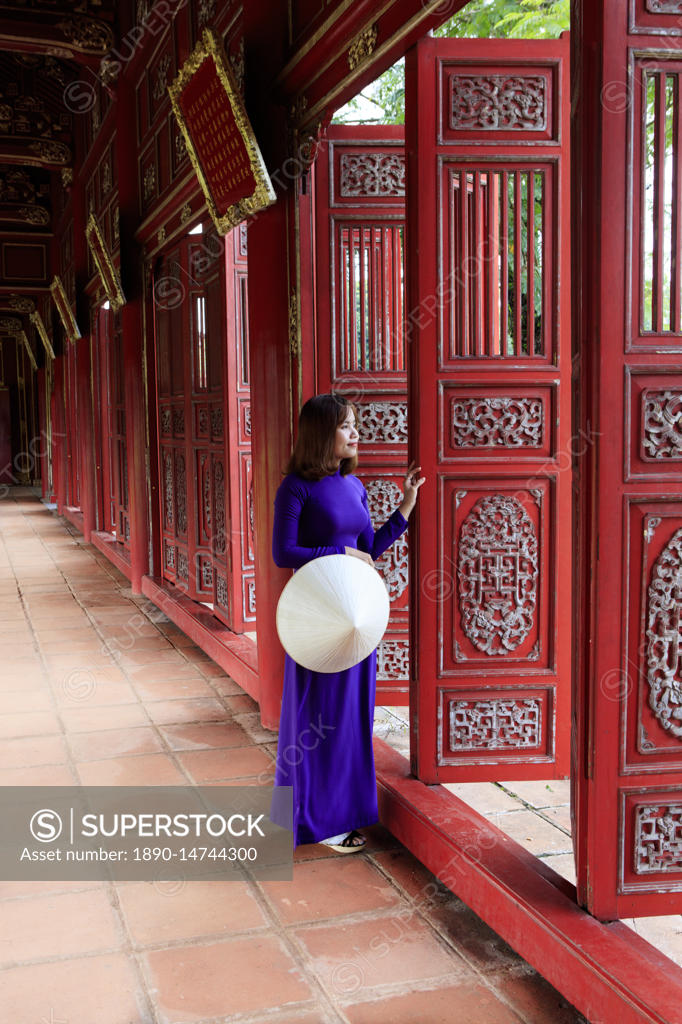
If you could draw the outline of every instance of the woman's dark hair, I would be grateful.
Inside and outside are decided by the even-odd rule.
[[[350,409],[357,418],[357,410],[347,397],[336,392],[314,396],[303,405],[299,418],[298,434],[293,452],[290,458],[285,472],[297,474],[306,479],[318,480],[329,474],[334,474],[337,468],[334,453],[336,430],[345,420]],[[357,454],[351,458],[341,459],[340,475],[346,475],[354,471],[358,463]]]

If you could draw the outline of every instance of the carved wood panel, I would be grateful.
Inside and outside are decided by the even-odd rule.
[[[461,675],[463,671],[485,671],[487,676],[519,674],[523,663],[523,675],[554,669],[552,643],[554,611],[549,582],[556,576],[553,561],[549,554],[549,536],[554,515],[552,507],[552,482],[544,476],[529,490],[523,478],[476,479],[442,477],[439,509],[443,524],[443,544],[439,568],[422,576],[421,594],[426,608],[437,608],[441,646],[439,676]]]
[[[571,622],[562,609],[570,608],[571,480],[569,277],[563,240],[569,233],[568,205],[562,197],[568,187],[567,108],[560,103],[568,84],[568,40],[537,45],[519,41],[424,39],[407,58],[406,147],[416,155],[408,177],[408,237],[420,242],[408,251],[408,322],[410,453],[420,461],[425,481],[418,500],[415,561],[420,567],[419,591],[412,605],[415,680],[411,732],[412,770],[425,782],[539,778],[566,775],[569,751]]]
[[[442,461],[483,460],[505,461],[512,449],[519,460],[556,457],[556,414],[557,390],[555,385],[518,387],[511,383],[507,385],[467,384],[456,381],[442,382],[439,391],[439,446]]]
[[[485,691],[458,689],[440,691],[439,718],[442,723],[438,738],[438,756],[440,765],[467,766],[487,760],[516,764],[530,759],[536,763],[552,761],[554,732],[548,725],[554,714],[554,695],[551,687],[516,688],[500,686]]]
[[[163,569],[165,577],[186,589],[190,596],[212,608],[214,614],[236,632],[243,632],[247,623],[255,620],[255,578],[252,495],[250,465],[249,372],[245,232],[237,230],[220,240],[209,223],[203,232],[188,236],[166,256],[155,282],[160,464],[163,484],[160,512],[166,556]],[[178,486],[184,493],[183,514],[179,513]]]
[[[444,116],[440,129],[443,141],[450,143],[473,141],[480,145],[504,142],[530,141],[533,145],[559,143],[561,126],[559,108],[561,93],[556,61],[496,61],[494,68],[487,62],[464,64],[456,60],[443,59],[439,65],[440,85]]]
[[[625,413],[628,426],[629,442],[626,448],[626,474],[629,479],[675,479],[678,473],[678,464],[682,457],[682,391],[679,385],[681,370],[680,365],[657,366],[641,365],[625,368]]]

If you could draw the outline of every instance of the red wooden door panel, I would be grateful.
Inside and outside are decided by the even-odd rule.
[[[237,633],[243,631],[247,622],[255,617],[254,572],[250,483],[250,433],[248,368],[248,329],[246,321],[246,230],[237,230],[222,240],[212,231],[188,236],[167,253],[155,276],[154,292],[159,430],[160,506],[163,576],[194,599],[212,607],[213,613]]]
[[[415,591],[411,624],[411,653],[415,678],[411,698],[411,748],[414,773],[426,782],[546,778],[567,775],[570,719],[571,479],[568,174],[568,37],[557,41],[447,40],[426,38],[408,53],[406,94],[408,322],[410,457],[417,458],[426,477],[410,531],[410,574]]]
[[[404,234],[405,174],[404,133],[401,126],[335,126],[329,128],[315,165],[317,273],[317,392],[333,389],[345,393],[357,405],[360,439],[358,476],[366,487],[372,521],[377,528],[402,503],[401,485],[407,463],[407,385],[404,331]],[[376,562],[389,590],[391,614],[387,631],[377,650],[377,704],[407,704],[409,699],[409,632],[408,535],[404,535]]]
[[[216,530],[216,511],[225,506],[223,475],[214,463],[224,460],[225,440],[223,405],[224,295],[223,264],[221,259],[205,260],[203,241],[192,238],[187,248],[189,334],[190,344],[185,349],[187,391],[189,400],[186,410],[187,421],[185,433],[190,442],[187,455],[192,477],[192,487],[188,494],[188,512],[192,525],[189,544],[190,568],[188,583],[190,596],[207,603],[213,604],[215,583],[214,556],[222,557],[224,528]],[[215,477],[219,482],[220,500],[216,508]]]
[[[682,667],[680,659],[682,548],[682,288],[680,257],[682,250],[682,36],[678,4],[633,0],[627,7],[608,1],[583,10],[574,63],[576,96],[574,201],[576,212],[575,314],[580,373],[577,407],[579,428],[595,435],[579,459],[582,486],[578,508],[578,570],[575,781],[573,810],[579,900],[602,919],[682,912]]]

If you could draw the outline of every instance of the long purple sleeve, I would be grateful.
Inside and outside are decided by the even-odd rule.
[[[310,488],[304,481],[299,481],[292,477],[287,477],[278,490],[275,500],[275,511],[273,531],[272,552],[275,564],[280,567],[297,569],[310,560],[326,555],[345,553],[345,545],[328,545],[304,546],[299,543],[299,527],[304,504],[309,496]]]

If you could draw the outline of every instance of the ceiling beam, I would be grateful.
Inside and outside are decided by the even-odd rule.
[[[114,45],[114,35],[110,25],[99,19],[63,12],[41,11],[39,17],[27,18],[27,11],[19,12],[14,8],[9,8],[0,4],[0,50],[45,54],[66,59],[72,59],[91,66],[98,66],[99,62]]]
[[[4,138],[0,135],[0,164],[40,167],[47,169],[59,169],[71,164],[72,156],[70,147],[59,141],[43,138]]]

